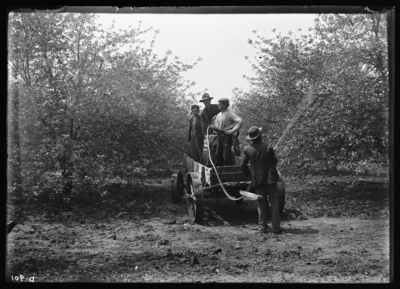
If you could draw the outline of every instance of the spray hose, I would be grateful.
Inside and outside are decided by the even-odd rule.
[[[230,195],[226,190],[223,185],[221,181],[216,168],[212,160],[211,155],[209,140],[208,135],[209,137],[209,126],[207,129],[207,143],[208,149],[209,159],[215,171],[215,173],[217,177],[221,187],[226,196],[231,200],[235,201],[239,200],[243,198],[243,196],[239,197],[240,198],[235,198]]]

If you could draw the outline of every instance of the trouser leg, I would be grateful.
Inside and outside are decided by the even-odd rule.
[[[213,138],[211,143],[210,144],[210,150],[212,162],[213,162],[215,166],[218,166],[220,162],[219,161],[219,146],[220,148],[219,141],[219,137],[215,137],[217,138]]]
[[[223,165],[230,165],[231,163],[231,153],[232,141],[232,137],[231,135],[221,134],[223,135],[222,140],[222,151],[223,161]]]
[[[202,162],[203,150],[203,144],[204,146],[203,139],[201,138],[197,139],[196,139],[195,143],[198,157],[198,162]]]
[[[193,137],[190,142],[190,154],[192,159],[197,162],[199,161],[198,150],[197,151],[196,141],[194,137]]]
[[[222,133],[218,133],[218,142],[216,144],[216,163],[214,163],[218,166],[222,166],[223,164],[223,139]]]
[[[257,200],[257,207],[259,219],[258,218],[259,225],[264,227],[265,230],[268,226],[267,225],[267,221],[268,205],[267,194],[266,185],[263,185],[255,187],[256,191],[257,194],[263,196],[263,199],[261,200]]]
[[[269,196],[269,200],[271,205],[272,227],[273,231],[275,232],[280,230],[281,229],[280,224],[279,204],[278,193],[278,185],[276,184],[269,184],[266,189]]]

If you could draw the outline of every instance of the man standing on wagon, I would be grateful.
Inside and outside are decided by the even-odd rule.
[[[190,143],[190,153],[193,160],[197,162],[201,162],[203,153],[203,141],[204,139],[200,122],[199,109],[200,109],[198,105],[192,105],[191,110],[192,111],[192,115],[189,121],[189,137],[188,139]]]
[[[208,93],[204,93],[200,102],[203,102],[205,106],[203,110],[201,111],[200,115],[202,132],[203,134],[203,138],[206,137],[207,133],[207,127],[211,125],[213,117],[217,115],[220,111],[220,110],[216,104],[211,104],[211,100],[213,99]],[[208,132],[210,133],[208,134],[212,134],[212,130]]]
[[[216,129],[217,129],[219,138],[219,145],[218,154],[221,155],[222,153],[222,157],[217,165],[223,166],[230,165],[234,165],[234,162],[232,160],[232,154],[233,134],[235,134],[239,131],[242,126],[243,121],[238,115],[229,108],[230,103],[228,98],[221,98],[218,102],[218,107],[221,112],[217,114],[214,124],[211,126]]]

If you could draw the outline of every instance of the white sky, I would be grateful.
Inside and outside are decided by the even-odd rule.
[[[256,51],[248,42],[248,38],[255,39],[255,34],[251,31],[256,30],[259,35],[268,38],[274,38],[272,30],[276,28],[276,33],[280,32],[285,36],[290,30],[295,34],[308,33],[308,28],[313,26],[317,14],[99,14],[99,20],[104,29],[110,27],[113,20],[117,29],[126,28],[130,25],[136,27],[141,20],[143,30],[150,27],[160,31],[156,38],[154,51],[162,57],[168,49],[172,51],[172,57],[177,56],[185,63],[194,63],[199,57],[203,59],[194,69],[184,74],[186,78],[197,83],[191,91],[202,94],[207,88],[209,93],[214,99],[213,103],[221,97],[231,97],[233,88],[238,87],[248,91],[249,85],[242,75],[252,76],[251,64],[245,59],[246,55],[252,61]],[[148,40],[152,39],[153,35],[152,31],[148,35]],[[301,28],[301,33],[297,30]]]

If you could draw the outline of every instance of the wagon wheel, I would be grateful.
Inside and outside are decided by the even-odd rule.
[[[183,175],[180,171],[176,171],[178,172],[172,175],[171,184],[171,194],[172,202],[175,203],[179,203],[182,197],[183,197],[184,189]]]
[[[195,188],[192,181],[188,181],[187,186],[187,192],[186,199],[190,220],[197,223],[201,223],[204,215],[204,195],[203,190],[201,187],[197,188]]]

